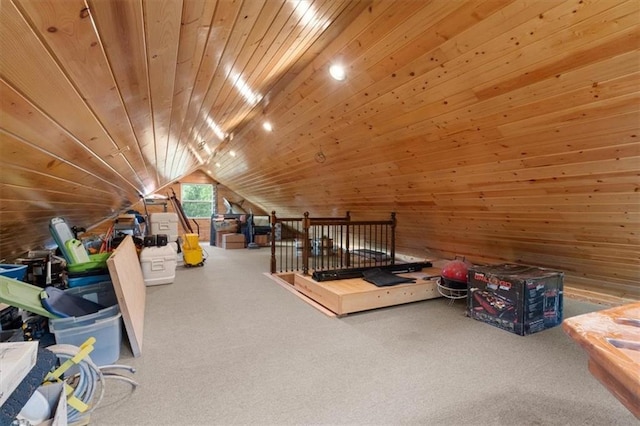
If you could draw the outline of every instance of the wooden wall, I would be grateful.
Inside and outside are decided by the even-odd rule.
[[[265,107],[264,119],[270,119],[275,131],[266,133],[258,120],[249,124],[217,151],[215,160],[221,167],[209,167],[215,178],[267,208],[287,216],[307,210],[316,215],[339,215],[350,209],[354,218],[386,217],[391,210],[398,213],[398,252],[418,258],[452,258],[458,254],[476,262],[519,262],[564,270],[568,286],[629,299],[640,299],[640,106],[639,1],[584,1],[388,2],[378,2],[362,14],[323,51],[323,56],[309,66]],[[331,62],[340,59],[347,67],[347,80],[334,82],[326,72]]]

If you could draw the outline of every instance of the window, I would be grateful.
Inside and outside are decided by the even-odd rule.
[[[183,183],[181,186],[181,193],[182,191],[181,201],[183,209],[187,217],[192,218],[210,218],[215,213],[216,199],[216,188],[211,184],[199,184]]]

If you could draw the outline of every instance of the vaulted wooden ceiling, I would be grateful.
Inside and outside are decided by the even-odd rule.
[[[639,1],[540,0],[434,1],[243,0],[3,0],[0,10],[1,150],[0,259],[20,253],[49,239],[47,224],[52,216],[64,216],[72,223],[91,225],[112,216],[140,199],[199,168],[255,205],[286,215],[351,213],[354,218],[379,218],[398,212],[398,252],[418,257],[463,255],[475,260],[523,262],[562,269],[574,285],[627,297],[640,295],[640,145],[638,141],[640,84],[640,5]],[[334,81],[327,71],[334,62],[346,66],[346,80]],[[263,130],[263,121],[272,123],[273,132]]]

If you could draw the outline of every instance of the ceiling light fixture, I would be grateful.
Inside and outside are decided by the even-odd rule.
[[[263,127],[266,131],[270,132],[274,129],[273,128],[270,122],[266,121],[263,123]]]
[[[229,153],[231,157],[236,157],[236,152],[232,150],[230,151],[229,152]]]
[[[341,81],[345,79],[346,78],[346,74],[345,70],[343,66],[338,64],[334,64],[330,66],[329,71],[330,75],[336,80]]]

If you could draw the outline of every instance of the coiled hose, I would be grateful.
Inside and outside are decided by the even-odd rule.
[[[74,398],[80,401],[80,404],[68,403],[67,421],[71,424],[77,422],[87,416],[96,409],[104,396],[105,388],[104,382],[106,378],[126,381],[136,388],[139,384],[129,377],[112,372],[115,369],[123,369],[135,374],[135,369],[129,366],[117,364],[101,366],[99,367],[91,360],[90,356],[86,356],[80,360],[75,362],[79,372],[64,379],[65,383],[73,388],[73,392],[67,396],[68,402]],[[63,363],[74,358],[82,350],[77,346],[65,344],[52,345],[46,348],[55,354],[60,360]]]

